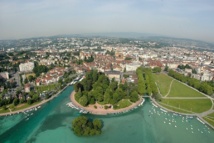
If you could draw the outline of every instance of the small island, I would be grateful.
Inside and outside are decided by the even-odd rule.
[[[114,113],[123,112],[131,109],[142,103],[144,99],[139,97],[138,92],[138,88],[137,84],[124,82],[125,83],[120,83],[113,78],[110,81],[109,79],[105,74],[96,70],[92,70],[88,72],[87,72],[84,79],[74,85],[75,93],[74,91],[71,95],[71,100],[74,105],[87,111],[93,114],[100,114],[105,115],[110,113]]]
[[[103,126],[102,121],[99,119],[93,119],[93,120],[88,118],[85,116],[80,116],[76,118],[72,121],[72,129],[76,135],[81,136],[90,136],[97,135],[101,134],[101,130]]]

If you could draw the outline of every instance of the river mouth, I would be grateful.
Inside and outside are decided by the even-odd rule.
[[[32,142],[39,143],[43,142],[48,143],[56,143],[60,142],[65,143],[76,142],[74,143],[91,142],[100,142],[104,143],[115,142],[121,143],[130,142],[143,142],[174,143],[181,143],[179,142],[187,143],[192,142],[196,143],[207,142],[212,142],[214,139],[214,131],[206,125],[204,125],[194,118],[186,118],[186,116],[178,115],[173,115],[173,113],[165,112],[161,111],[160,108],[153,106],[149,99],[146,99],[145,103],[140,107],[127,113],[114,115],[106,115],[106,116],[86,114],[86,116],[93,118],[101,118],[104,122],[103,132],[100,136],[90,137],[78,137],[74,135],[71,129],[71,121],[76,117],[80,115],[79,111],[68,107],[66,103],[70,102],[69,96],[73,90],[73,86],[69,86],[57,97],[45,104],[38,110],[32,112],[28,119],[22,114],[15,115],[8,117],[0,117],[0,132],[1,130],[0,138],[2,143],[6,142],[10,143],[25,142],[31,143]]]

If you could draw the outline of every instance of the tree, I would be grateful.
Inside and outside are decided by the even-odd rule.
[[[37,78],[41,73],[46,73],[48,71],[48,67],[47,67],[44,65],[38,65],[34,67],[33,71],[36,75]]]
[[[39,100],[39,98],[38,94],[34,94],[32,100],[33,98],[34,103],[35,102]]]
[[[33,102],[31,99],[28,99],[27,102],[30,106]]]
[[[169,68],[167,65],[166,65],[164,69],[164,71],[166,71],[167,72]]]
[[[14,98],[13,103],[14,106],[17,106],[19,103],[19,99],[18,98]]]
[[[130,99],[131,102],[135,102],[139,100],[138,94],[137,91],[133,91],[131,94]]]
[[[105,93],[104,96],[104,101],[106,104],[110,103],[111,98],[112,100],[111,94],[112,96],[112,93],[110,89],[111,88],[108,88]]]
[[[197,74],[197,73],[196,69],[193,69],[192,72],[193,74]]]
[[[75,100],[80,101],[78,100],[82,97],[82,93],[80,88],[79,90],[75,95]]]
[[[154,67],[153,70],[154,73],[160,73],[161,72],[161,68],[159,67]]]
[[[88,99],[86,95],[82,95],[84,96],[80,97],[79,102],[82,106],[87,106],[88,102]]]
[[[84,116],[82,116],[75,118],[72,122],[72,129],[76,135],[81,136],[88,136],[97,135],[101,134],[101,130],[103,126],[102,123],[102,121],[98,119],[90,119]]]
[[[26,77],[24,81],[25,84],[28,83],[28,79]]]
[[[102,124],[101,120],[97,119],[94,119],[93,122],[94,129],[99,130],[101,130],[102,126]]]
[[[30,81],[31,82],[35,80],[35,77],[31,75],[28,77],[29,82]]]

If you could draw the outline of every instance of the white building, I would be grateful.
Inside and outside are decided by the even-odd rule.
[[[9,73],[7,72],[1,72],[0,74],[0,78],[1,77],[7,80],[9,79]]]
[[[201,81],[211,81],[213,77],[213,76],[210,72],[206,71],[205,71],[201,77]]]
[[[33,62],[29,62],[27,63],[21,63],[19,66],[20,72],[27,72],[32,71],[34,67],[34,63]]]
[[[129,63],[131,64],[126,64],[126,71],[136,71],[136,69],[142,65],[140,62],[134,61],[136,62]]]

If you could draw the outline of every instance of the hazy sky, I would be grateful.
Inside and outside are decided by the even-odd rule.
[[[93,33],[116,32],[127,32],[150,33],[176,37],[197,39],[214,42],[214,0],[0,0],[0,39],[21,38],[25,38],[39,36],[48,36],[62,34],[76,34]]]

